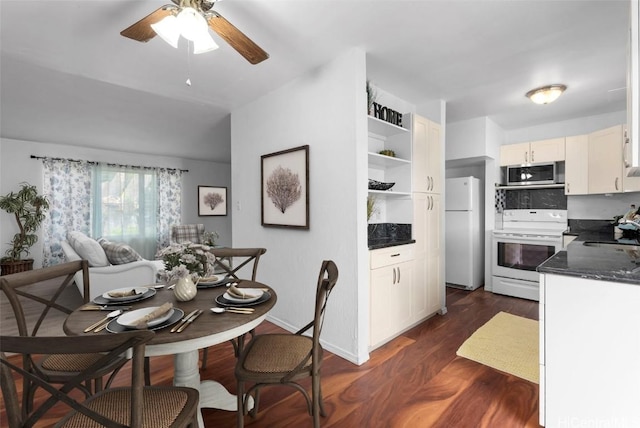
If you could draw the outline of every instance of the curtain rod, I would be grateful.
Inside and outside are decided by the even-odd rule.
[[[173,168],[155,167],[128,165],[111,163],[90,161],[73,159],[67,158],[57,158],[53,157],[39,156],[31,155],[30,158],[35,159],[43,159],[54,160],[58,161],[65,160],[71,162],[85,162],[91,165],[103,165],[119,167],[125,168],[146,169],[165,169],[171,171],[189,172],[190,170]]]

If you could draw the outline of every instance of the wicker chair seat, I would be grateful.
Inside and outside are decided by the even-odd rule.
[[[248,372],[280,374],[287,374],[303,363],[306,357],[306,363],[301,370],[310,370],[311,364],[311,353],[313,345],[312,338],[306,336],[286,334],[272,334],[268,335],[257,336],[246,346],[250,348],[247,352],[247,356],[242,367],[246,373]]]
[[[190,388],[166,387],[145,387],[143,391],[144,402],[154,404],[143,407],[142,428],[157,428],[172,427],[174,423],[189,401],[198,401],[198,392]],[[113,388],[101,392],[87,400],[84,404],[89,408],[123,425],[130,426],[131,388]],[[101,428],[102,425],[80,413],[72,413],[63,419],[56,427],[73,428]]]
[[[84,370],[89,367],[101,358],[102,354],[93,353],[95,354],[52,354],[45,357],[39,362],[39,366],[43,369],[50,371],[71,372],[79,372]]]

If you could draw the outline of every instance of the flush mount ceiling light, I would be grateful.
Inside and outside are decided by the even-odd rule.
[[[567,89],[566,85],[560,84],[554,84],[534,89],[526,93],[526,97],[530,98],[534,103],[539,104],[548,104],[554,101]]]

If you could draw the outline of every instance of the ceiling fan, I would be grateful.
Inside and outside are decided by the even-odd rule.
[[[147,42],[158,34],[172,46],[177,47],[177,42],[180,35],[194,42],[194,52],[199,53],[218,48],[208,34],[208,27],[216,33],[252,64],[257,64],[267,59],[269,55],[255,43],[217,12],[211,10],[216,0],[171,0],[175,5],[168,4],[163,6],[122,31],[120,35],[142,42]],[[198,49],[196,36],[208,37],[203,46]]]

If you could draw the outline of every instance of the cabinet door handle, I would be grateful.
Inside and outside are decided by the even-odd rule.
[[[531,162],[534,162],[534,152],[535,151],[531,150]]]
[[[393,268],[393,284],[396,284],[396,268]]]
[[[390,257],[396,257],[400,255],[400,253],[397,253],[390,255]]]
[[[618,190],[620,189],[618,187],[619,177],[616,177],[615,182],[615,189]]]
[[[398,281],[396,282],[400,283],[400,276],[401,274],[400,267],[397,268],[398,273],[398,277],[397,275]]]
[[[631,166],[627,158],[627,148],[630,142],[629,138],[630,137],[626,136],[625,141],[623,145],[623,154],[622,152],[623,163],[625,167],[625,168],[629,168]],[[626,130],[625,133],[626,135]]]
[[[570,183],[566,183],[566,193],[570,193]]]
[[[528,163],[528,152],[526,152],[524,153],[525,157],[524,155],[525,161],[525,163]]]

